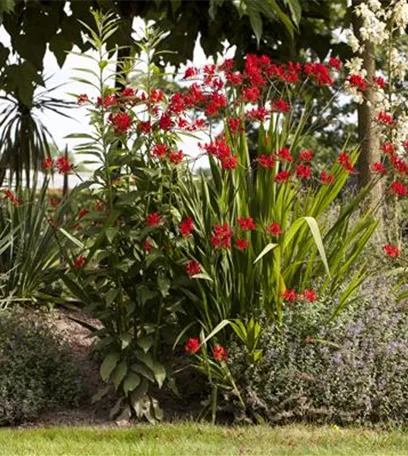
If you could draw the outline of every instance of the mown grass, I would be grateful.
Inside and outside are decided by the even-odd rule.
[[[122,429],[112,428],[87,428],[64,427],[21,429],[0,429],[0,456],[122,456],[170,456],[235,455],[239,456],[252,455],[306,456],[315,455],[379,456],[408,455],[408,434],[401,431],[380,431],[357,429],[340,429],[333,427],[290,426],[273,428],[265,426],[239,427],[228,427],[205,425],[187,424],[166,424],[154,426],[141,425],[131,428]]]

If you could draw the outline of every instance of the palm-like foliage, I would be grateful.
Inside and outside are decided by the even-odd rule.
[[[10,186],[14,184],[17,189],[23,184],[28,187],[35,185],[36,173],[41,170],[44,159],[50,155],[50,144],[55,144],[52,135],[47,127],[39,117],[39,112],[68,117],[62,110],[72,107],[73,103],[60,100],[50,94],[60,86],[44,91],[37,91],[34,96],[32,106],[28,106],[21,102],[18,97],[8,94],[1,96],[2,108],[0,112],[0,186],[4,185],[6,178]],[[30,174],[34,170],[34,179]]]

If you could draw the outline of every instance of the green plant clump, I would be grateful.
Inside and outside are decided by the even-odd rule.
[[[53,407],[70,406],[78,405],[81,394],[81,387],[77,367],[66,345],[58,339],[52,328],[43,323],[33,316],[28,317],[20,310],[13,309],[13,312],[7,311],[1,311],[0,317],[0,425],[15,424],[35,419],[42,412]]]

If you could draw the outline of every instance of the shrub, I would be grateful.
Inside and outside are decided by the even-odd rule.
[[[0,317],[0,425],[17,423],[34,419],[45,409],[57,406],[74,406],[78,404],[81,392],[77,368],[67,346],[59,340],[50,326],[38,323],[38,319],[25,316],[23,312],[16,309],[13,313],[9,311],[1,311]]]
[[[331,327],[327,322],[328,312],[328,301],[321,300],[312,304],[296,304],[285,310],[285,322],[280,331],[271,326],[264,332],[259,345],[263,350],[264,356],[262,361],[248,368],[242,346],[234,345],[229,349],[231,369],[241,388],[250,415],[276,422],[307,421],[347,424],[352,423],[408,423],[408,316],[405,308],[394,299],[385,285],[372,282],[366,287],[367,297],[356,302],[354,306],[340,316]],[[331,335],[329,340],[327,335],[329,330]]]

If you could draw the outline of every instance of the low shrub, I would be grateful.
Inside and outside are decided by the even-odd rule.
[[[405,425],[408,421],[408,315],[405,306],[395,300],[385,285],[370,281],[365,288],[365,297],[359,300],[332,324],[327,323],[330,312],[329,300],[320,300],[314,303],[299,303],[285,309],[284,325],[279,329],[270,325],[262,335],[259,345],[263,350],[263,359],[248,369],[244,350],[237,344],[231,346],[229,363],[233,374],[242,389],[242,394],[251,416],[274,422],[312,421],[345,424],[354,423],[367,424],[391,422]]]
[[[33,316],[27,316],[20,310],[12,311],[1,311],[0,317],[0,425],[14,424],[34,419],[43,411],[58,406],[77,406],[81,395],[81,388],[77,368],[67,346],[59,340],[52,328],[44,323],[39,323],[37,318]]]

